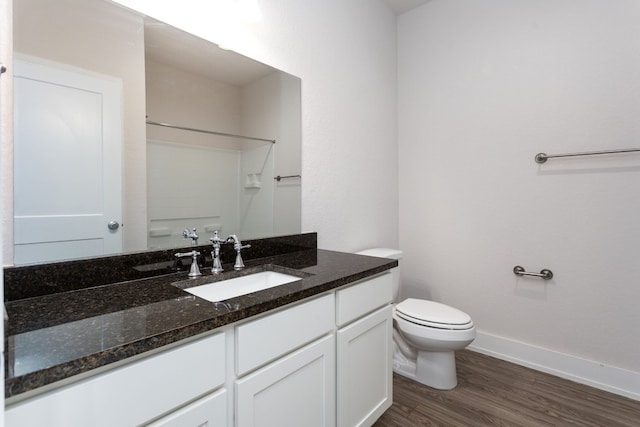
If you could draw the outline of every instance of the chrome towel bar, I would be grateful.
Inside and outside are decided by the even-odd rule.
[[[545,163],[548,159],[553,158],[569,157],[584,156],[596,155],[615,154],[635,152],[640,152],[640,148],[635,148],[631,149],[625,149],[613,150],[601,151],[581,152],[564,154],[548,155],[544,153],[538,153],[535,157],[535,161],[540,164]]]
[[[524,268],[520,266],[515,266],[513,269],[513,273],[517,275],[518,276],[531,276],[543,278],[545,280],[549,280],[553,278],[553,273],[552,271],[548,269],[544,269],[539,272],[541,273],[526,272]]]
[[[294,178],[301,178],[301,175],[295,175],[283,176],[277,175],[279,176],[274,177],[275,180],[279,182],[280,181],[283,179]]]

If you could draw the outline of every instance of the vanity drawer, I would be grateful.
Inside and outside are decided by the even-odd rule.
[[[223,385],[225,381],[225,334],[218,333],[133,362],[80,381],[6,407],[5,417],[6,427],[23,426],[115,426],[138,425],[176,408]]]
[[[336,292],[336,324],[340,327],[381,307],[392,302],[393,298],[393,284],[391,271],[374,277],[366,279]]]
[[[333,294],[329,294],[275,313],[267,315],[235,327],[236,343],[236,374],[240,376],[265,364],[333,330],[335,326],[335,302]]]
[[[157,421],[147,425],[147,427],[159,427],[210,426],[218,426],[225,425],[227,418],[227,402],[228,394],[226,389],[221,389],[199,400],[164,417]]]

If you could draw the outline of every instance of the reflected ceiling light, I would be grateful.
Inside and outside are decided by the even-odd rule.
[[[236,11],[239,22],[248,23],[254,23],[258,22],[262,20],[262,14],[256,0],[236,0]]]

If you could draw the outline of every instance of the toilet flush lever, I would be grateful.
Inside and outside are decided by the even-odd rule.
[[[548,269],[544,269],[540,271],[540,273],[527,272],[523,267],[519,266],[515,266],[513,269],[513,273],[517,275],[518,276],[531,276],[543,278],[545,280],[549,280],[553,278],[553,273],[552,271]]]

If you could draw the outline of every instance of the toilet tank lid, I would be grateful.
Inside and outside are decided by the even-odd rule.
[[[401,250],[388,248],[372,248],[357,252],[356,254],[377,257],[394,259],[398,260],[402,258],[403,253]]]

